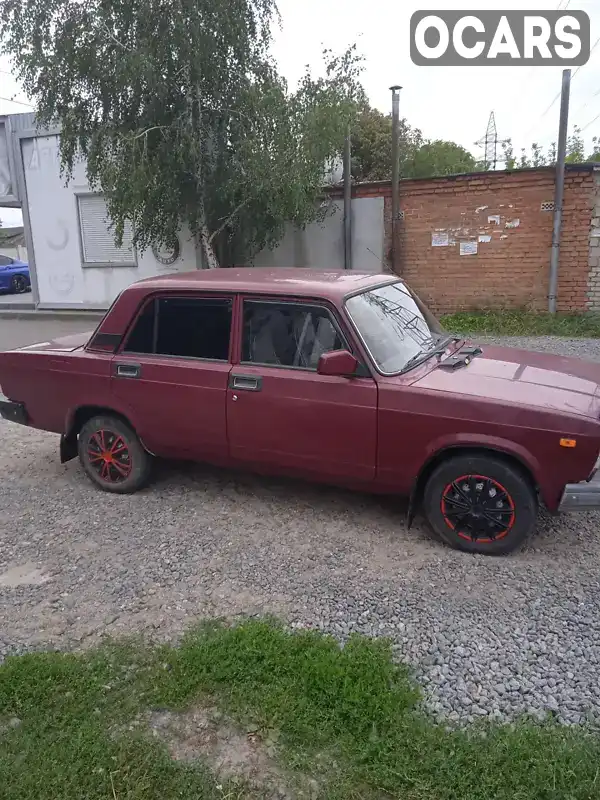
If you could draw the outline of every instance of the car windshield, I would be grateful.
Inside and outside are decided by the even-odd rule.
[[[346,307],[349,314],[379,370],[386,374],[396,374],[408,367],[411,362],[418,363],[421,357],[426,358],[446,335],[436,319],[401,281],[376,288],[350,298],[346,302]]]

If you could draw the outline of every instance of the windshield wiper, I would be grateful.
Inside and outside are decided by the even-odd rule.
[[[461,341],[457,337],[449,336],[444,336],[439,339],[435,346],[428,350],[421,350],[410,358],[400,372],[403,373],[419,363],[423,362],[432,356],[437,355],[439,359],[443,354],[450,343],[454,341]]]
[[[405,364],[401,371],[402,374],[413,366],[419,361],[424,360],[434,353],[432,351],[420,351],[412,356]]]
[[[437,344],[435,348],[432,352],[438,356],[438,361],[444,353],[450,343],[462,341],[459,337],[449,335],[443,337],[439,339]]]

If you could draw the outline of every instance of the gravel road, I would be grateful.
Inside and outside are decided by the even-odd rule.
[[[352,631],[392,637],[397,657],[413,664],[433,713],[459,722],[490,714],[504,720],[524,711],[537,715],[550,711],[567,724],[600,717],[600,513],[541,518],[536,535],[521,553],[499,559],[465,555],[443,547],[419,521],[409,533],[404,530],[400,501],[189,465],[160,466],[154,486],[133,497],[112,496],[95,490],[75,462],[60,466],[56,437],[0,421],[0,656],[29,648],[83,646],[106,634],[142,632],[157,638],[172,638],[201,616],[276,613],[296,627],[313,626],[343,639]],[[600,341],[518,340],[511,343],[600,360]]]

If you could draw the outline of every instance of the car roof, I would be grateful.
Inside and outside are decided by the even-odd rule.
[[[395,275],[376,273],[363,273],[352,271],[305,268],[221,268],[172,273],[168,275],[150,277],[137,282],[134,286],[143,286],[149,290],[171,289],[225,291],[256,293],[275,295],[289,295],[313,297],[323,297],[333,300],[339,300],[350,294],[399,280]]]

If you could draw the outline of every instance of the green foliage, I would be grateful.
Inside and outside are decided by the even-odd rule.
[[[473,172],[477,167],[476,160],[465,148],[451,141],[436,140],[426,142],[415,152],[408,165],[407,176],[418,178],[440,175],[446,175]]]
[[[560,314],[538,313],[516,310],[508,311],[461,312],[442,317],[441,322],[447,330],[468,336],[477,335],[536,336],[553,335],[558,336],[600,338],[600,316],[593,314]]]
[[[592,137],[592,151],[586,160],[594,162],[600,162],[600,137]]]
[[[391,179],[392,163],[392,114],[384,114],[366,104],[360,108],[352,125],[352,174],[354,179],[359,182],[383,180]],[[399,149],[400,175],[406,176],[409,162],[424,141],[420,131],[411,127],[405,119],[400,119]]]
[[[567,163],[583,163],[586,159],[584,151],[584,143],[579,126],[575,126],[571,135],[567,137],[566,160]]]
[[[270,31],[276,9],[272,0],[85,0],[0,0],[0,38],[37,110],[41,124],[61,123],[61,162],[67,177],[80,154],[86,157],[89,183],[104,192],[118,243],[126,221],[133,223],[135,242],[139,248],[167,242],[184,223],[201,239],[209,256],[213,242],[226,262],[250,256],[266,245],[273,246],[282,236],[284,223],[290,220],[302,225],[314,218],[327,161],[341,152],[346,126],[362,93],[358,80],[360,65],[353,47],[339,58],[326,51],[324,76],[314,78],[308,71],[295,92],[290,91],[269,57]]]
[[[557,146],[554,141],[545,151],[538,143],[531,143],[529,154],[526,148],[522,148],[519,158],[515,157],[511,138],[502,142],[503,154],[506,169],[539,167],[555,165],[557,156]],[[572,133],[567,137],[566,158],[566,163],[583,163],[587,161],[600,161],[600,141],[597,137],[593,137],[593,149],[591,154],[586,158],[583,139],[579,126],[574,126]]]
[[[586,730],[524,721],[508,726],[481,724],[465,730],[451,730],[435,724],[419,710],[419,696],[406,667],[393,665],[389,644],[354,636],[342,649],[332,639],[313,632],[291,633],[276,624],[250,620],[236,627],[209,624],[189,635],[178,649],[168,646],[146,649],[133,645],[110,645],[82,654],[41,653],[9,658],[0,668],[0,795],[14,800],[87,800],[177,798],[192,800],[257,797],[253,790],[225,785],[201,761],[190,764],[172,761],[162,743],[143,726],[133,724],[153,708],[184,709],[215,704],[258,740],[275,742],[283,781],[289,786],[312,777],[327,800],[380,800],[385,797],[425,800],[583,800],[596,797],[600,739]],[[198,749],[202,751],[202,736],[197,736]]]
[[[428,177],[474,171],[476,164],[475,160],[469,152],[455,143],[441,140],[425,140],[420,130],[411,127],[406,119],[400,119],[399,151],[399,165],[401,177],[410,178]],[[385,114],[365,104],[359,108],[357,116],[352,126],[352,177],[357,181],[390,180],[392,172],[392,119],[390,114]]]

